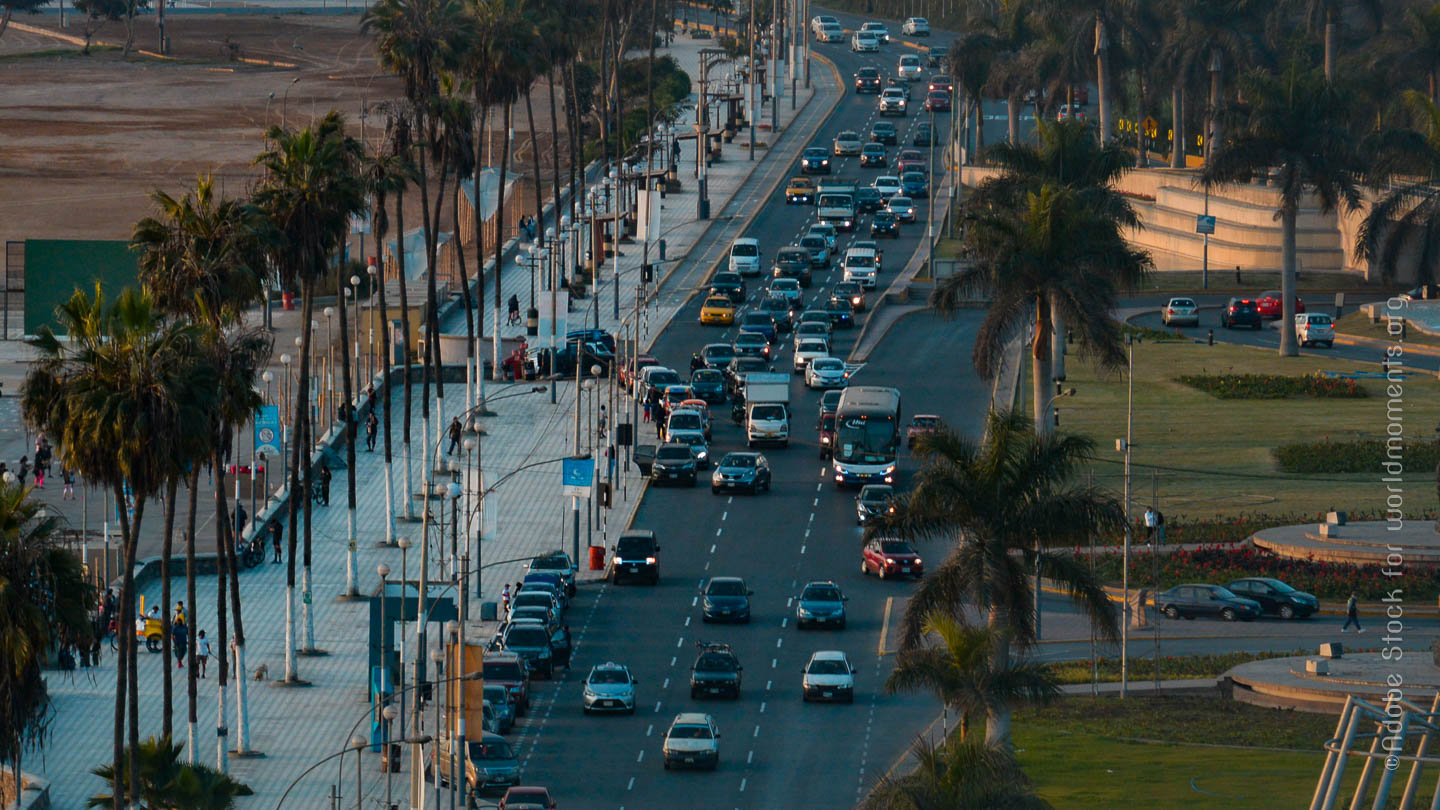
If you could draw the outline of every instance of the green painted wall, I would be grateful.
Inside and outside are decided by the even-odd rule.
[[[127,286],[135,286],[138,282],[138,256],[131,251],[125,240],[47,240],[27,239],[25,243],[25,334],[35,334],[40,325],[56,326],[55,313],[56,307],[71,296],[77,288],[91,292],[98,280],[107,298],[111,299]]]

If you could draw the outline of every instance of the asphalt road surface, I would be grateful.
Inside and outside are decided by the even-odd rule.
[[[712,495],[707,487],[649,489],[633,525],[658,532],[662,577],[658,587],[606,585],[583,589],[568,618],[576,639],[574,669],[554,684],[537,683],[538,701],[523,733],[534,738],[523,763],[526,783],[567,786],[567,808],[706,808],[851,806],[935,719],[939,704],[928,694],[888,696],[881,689],[894,660],[880,652],[891,646],[912,584],[861,576],[853,491],[839,491],[830,483],[813,425],[820,398],[795,376],[792,386],[792,438],[789,448],[764,450],[775,474],[772,492],[760,495]],[[957,428],[979,430],[990,388],[975,377],[969,359],[979,312],[946,322],[926,313],[901,319],[851,382],[899,387],[907,414],[936,412]],[[660,743],[671,719],[681,711],[709,711],[721,727],[721,764],[715,773],[664,771]],[[692,701],[688,680],[698,640],[729,642],[745,667],[739,701]],[[590,666],[607,661],[626,663],[640,680],[637,714],[585,717],[581,709],[580,682]],[[854,705],[808,704],[800,700],[800,670],[813,650],[843,649],[857,669]],[[654,346],[659,360],[685,374],[690,356],[706,343],[732,340],[736,329],[698,324],[699,295],[682,310]],[[743,576],[752,590],[753,620],[745,625],[702,625],[696,591],[706,576]],[[849,598],[845,631],[796,630],[793,599],[811,580],[834,580]],[[765,258],[796,241],[814,219],[814,207],[788,206],[778,194],[765,205],[746,235],[758,238]],[[824,146],[844,128],[867,133],[875,119],[874,97],[847,94],[815,139]],[[900,50],[893,44],[878,54],[852,55],[845,46],[819,46],[846,79],[862,64],[892,71]],[[887,259],[878,285],[888,285],[923,236],[924,202],[919,223],[903,225],[901,239],[882,243]],[[712,410],[712,458],[746,446],[740,429],[722,405]],[[840,274],[816,271],[805,301],[823,303]],[[871,178],[878,170],[859,170],[854,157],[839,159],[834,178]],[[790,340],[782,336],[773,362],[777,371],[791,369]],[[833,354],[846,356],[859,330],[838,330]],[[895,120],[905,145],[919,115]],[[749,279],[748,307],[759,301],[763,280]],[[858,235],[842,233],[838,254]],[[912,465],[901,455],[901,484]],[[866,239],[867,214],[857,233]],[[949,125],[936,115],[937,131]]]

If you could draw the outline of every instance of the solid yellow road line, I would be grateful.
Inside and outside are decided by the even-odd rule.
[[[881,657],[886,656],[886,646],[888,631],[894,599],[893,596],[886,599],[881,631],[878,644],[877,655]]]

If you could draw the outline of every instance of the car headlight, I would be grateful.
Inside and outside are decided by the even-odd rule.
[[[700,451],[697,455],[697,459],[705,459],[708,457],[708,453],[705,451]]]
[[[805,617],[814,617],[814,611],[807,608],[803,607],[798,608],[798,615]]]
[[[822,436],[821,439],[822,444],[829,444],[830,442],[830,437],[826,436]]]

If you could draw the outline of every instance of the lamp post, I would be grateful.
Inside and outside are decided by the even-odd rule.
[[[327,360],[325,376],[326,394],[323,407],[323,414],[327,423],[331,421],[329,416],[334,410],[333,400],[334,396],[334,344],[332,332],[332,319],[336,312],[335,306],[327,306],[323,311],[326,319],[327,351]]]
[[[378,269],[372,256],[366,269],[370,282],[370,315],[368,331],[368,362],[367,375],[369,379],[373,381],[374,375],[376,345],[375,338],[375,299],[377,291],[378,277]]]
[[[555,372],[554,362],[557,339],[558,305],[558,285],[553,262],[550,269],[548,281],[549,290],[551,294],[550,307],[550,324],[548,345],[550,350],[548,358],[547,376],[553,376]],[[570,215],[566,214],[561,217],[560,244],[560,257],[562,261],[561,274],[564,273],[563,261],[566,254],[566,247],[570,239],[572,226]],[[557,403],[556,386],[550,385],[550,399],[552,405]]]
[[[281,129],[287,129],[288,95],[290,91],[299,80],[300,76],[296,75],[289,83],[286,87],[282,97],[282,116]]]
[[[408,586],[408,550],[412,547],[412,542],[407,536],[397,538],[396,545],[402,550],[401,615],[399,619],[402,625],[401,631],[397,635],[397,652],[400,681],[404,681],[405,653],[405,634],[403,629],[405,593]],[[400,713],[401,735],[405,735],[406,704],[404,690],[397,690],[400,698]]]
[[[583,393],[595,388],[595,376],[581,382],[577,388],[575,404],[574,441],[574,457],[581,457],[581,420]],[[572,541],[572,555],[578,568],[580,556],[578,551],[580,526],[579,495],[572,495],[572,520],[573,524]],[[592,367],[592,375],[598,375],[601,368],[597,365]],[[577,361],[577,377],[582,366]]]
[[[1127,354],[1127,409],[1125,438],[1116,442],[1124,456],[1123,506],[1125,526],[1122,560],[1122,587],[1123,593],[1121,635],[1121,675],[1120,698],[1128,696],[1128,634],[1130,603],[1128,568],[1132,535],[1131,506],[1131,461],[1133,430],[1133,399],[1134,395],[1133,362],[1133,348],[1135,340],[1132,334],[1126,332],[1125,339]]]
[[[264,401],[266,405],[271,404],[271,385],[275,377],[274,373],[270,370],[266,369],[261,376],[266,385]],[[267,495],[267,505],[269,501],[270,492],[268,488],[268,464],[267,462],[262,480],[262,486]],[[281,441],[280,456],[282,460],[282,475],[285,453],[285,443],[283,431],[282,430]]]
[[[1035,616],[1035,637],[1038,641],[1041,637],[1042,573],[1039,561],[1040,548],[1037,543],[1036,551],[1037,555],[1034,573],[1034,588],[1033,601]],[[1057,390],[1055,395],[1049,398],[1041,410],[1042,419],[1046,419],[1051,412],[1051,405],[1060,398],[1073,397],[1076,393],[1076,388],[1060,389],[1058,381],[1056,381]],[[1058,425],[1058,412],[1055,420]]]
[[[620,175],[618,169],[611,168],[610,178],[615,182],[617,192],[616,199],[612,202],[614,217],[612,240],[615,248],[614,253],[614,266],[612,284],[614,291],[614,308],[613,317],[618,320],[619,312],[620,250],[619,251],[621,225],[620,218],[621,207],[618,193]],[[599,329],[598,300],[595,307],[594,328]]]
[[[348,291],[353,301],[352,305],[354,329],[354,343],[353,354],[355,375],[358,377],[361,366],[360,361],[360,330],[359,307],[359,287],[361,280],[359,275],[352,274],[349,278],[350,287]],[[360,388],[357,384],[354,394],[358,400]]]

